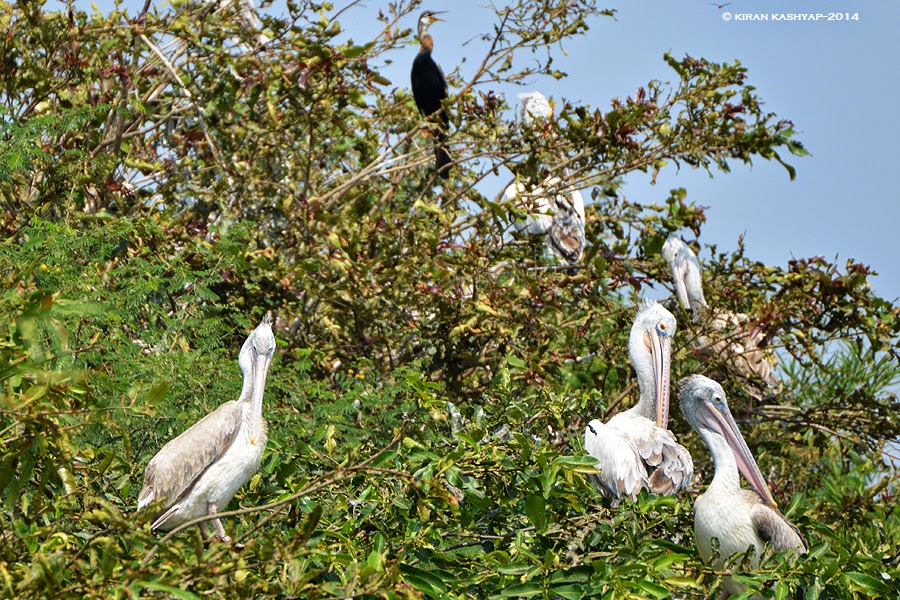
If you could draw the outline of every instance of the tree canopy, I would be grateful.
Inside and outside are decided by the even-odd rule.
[[[900,586],[900,525],[897,471],[885,458],[897,453],[900,307],[870,291],[866,264],[809,257],[778,267],[703,245],[704,209],[676,188],[661,205],[636,202],[625,196],[630,173],[694,167],[722,177],[738,164],[773,159],[794,176],[793,160],[807,154],[789,119],[768,112],[744,65],[666,54],[670,81],[653,80],[603,109],[555,98],[555,118],[535,126],[521,122],[498,86],[564,76],[553,63],[564,42],[611,13],[590,0],[517,1],[494,7],[494,25],[471,78],[443,64],[450,85],[448,146],[456,164],[448,180],[436,178],[432,140],[405,81],[389,81],[383,72],[387,54],[404,47],[412,63],[418,1],[354,7],[381,25],[370,39],[354,42],[343,30],[346,6],[289,0],[278,17],[264,16],[260,29],[240,15],[241,3],[175,3],[110,14],[0,0],[0,194],[2,201],[0,376],[0,594],[4,597],[381,597],[714,598],[724,572],[700,562],[692,536],[692,499],[712,478],[708,450],[674,410],[670,427],[693,454],[698,473],[690,494],[666,498],[647,494],[613,508],[589,483],[594,461],[583,453],[583,426],[632,404],[636,387],[626,345],[636,304],[649,288],[671,297],[672,279],[659,250],[672,231],[692,241],[704,264],[709,306],[747,314],[782,360],[778,394],[737,372],[728,356],[702,356],[692,342],[700,336],[725,335],[666,300],[678,320],[672,379],[702,372],[719,380],[785,515],[805,533],[810,551],[799,558],[769,553],[754,572],[735,558],[735,577],[763,596],[819,598],[895,597]],[[268,310],[275,312],[278,348],[263,402],[270,435],[260,471],[233,499],[224,524],[237,544],[203,543],[197,526],[165,536],[149,532],[149,515],[134,513],[144,466],[164,443],[241,390],[236,354],[249,331]],[[585,255],[578,267],[556,264],[542,252],[542,242],[515,232],[524,212],[501,194],[511,180],[538,187],[550,175],[588,196]]]

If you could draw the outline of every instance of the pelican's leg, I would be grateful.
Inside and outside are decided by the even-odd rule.
[[[209,528],[207,522],[201,522],[199,525],[201,532],[203,540],[206,541],[210,539],[210,533]]]
[[[227,535],[223,526],[219,518],[214,518],[212,521],[217,533],[217,537],[222,541],[227,543],[231,541],[231,538]],[[216,503],[208,503],[208,515],[215,515],[217,512],[217,507]]]

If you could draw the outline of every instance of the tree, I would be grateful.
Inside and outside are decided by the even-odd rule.
[[[636,297],[646,286],[671,287],[660,249],[669,231],[689,230],[702,239],[703,210],[674,189],[664,206],[634,204],[619,193],[631,173],[686,165],[726,174],[735,161],[778,160],[805,153],[789,122],[765,111],[743,65],[666,55],[674,84],[652,81],[606,111],[562,101],[546,127],[523,127],[493,86],[552,75],[559,42],[586,33],[593,18],[611,13],[586,0],[561,0],[497,8],[490,49],[467,82],[448,69],[454,174],[440,188],[432,173],[432,146],[405,82],[388,82],[377,66],[389,51],[410,45],[417,2],[398,2],[375,15],[384,28],[364,44],[344,39],[341,9],[313,3],[287,3],[283,17],[264,19],[266,41],[236,15],[241,6],[183,4],[138,15],[50,11],[40,2],[2,3],[0,189],[6,206],[0,275],[4,282],[0,477],[0,572],[4,596],[70,595],[285,596],[652,596],[699,597],[714,594],[719,575],[699,562],[691,537],[691,499],[646,496],[612,510],[587,482],[594,464],[579,447],[585,419],[613,414],[635,390],[625,342]],[[805,586],[807,598],[889,594],[897,585],[900,526],[892,509],[897,477],[881,461],[886,442],[897,437],[898,307],[868,290],[868,266],[850,261],[842,270],[820,257],[794,261],[786,271],[713,249],[706,261],[708,303],[749,314],[790,362],[782,395],[743,411],[744,432],[790,517],[810,538],[811,553],[797,561],[772,556],[744,580],[757,590],[776,580],[778,596]],[[264,410],[270,424],[270,441],[259,476],[238,493],[225,527],[245,546],[203,545],[196,528],[160,540],[133,511],[144,465],[162,444],[240,389],[235,357],[246,332],[269,309],[277,311],[279,357],[271,370]],[[583,267],[556,269],[511,230],[522,210],[484,192],[479,182],[504,168],[532,186],[568,169],[568,187],[592,190]],[[680,311],[674,379],[695,372],[729,371],[692,353],[690,339],[707,332]],[[704,448],[677,418],[672,424],[709,481]],[[722,380],[735,407],[746,397],[743,379]]]

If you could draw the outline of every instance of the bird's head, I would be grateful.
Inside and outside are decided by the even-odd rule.
[[[663,257],[670,266],[674,264],[679,253],[684,251],[687,247],[683,240],[675,234],[670,234],[666,240],[662,248],[661,253]]]
[[[445,13],[447,11],[434,11],[426,10],[420,15],[418,23],[418,35],[420,40],[423,38],[427,31],[429,26],[435,22],[444,20],[440,18],[437,15]]]
[[[696,431],[713,447],[710,436],[715,435],[723,438],[731,452],[740,471],[760,497],[772,507],[777,507],[776,502],[728,407],[725,391],[719,383],[707,377],[696,374],[678,381],[680,406],[685,418]]]
[[[239,365],[245,377],[245,388],[242,397],[258,393],[261,400],[261,395],[268,369],[274,354],[276,345],[272,327],[271,315],[267,315],[248,337],[244,343],[239,355]]]
[[[654,398],[657,426],[666,429],[669,415],[669,398],[671,359],[671,343],[676,330],[676,321],[673,315],[661,305],[655,302],[645,302],[638,312],[631,330],[629,341],[629,354],[638,377],[642,395],[652,393]]]

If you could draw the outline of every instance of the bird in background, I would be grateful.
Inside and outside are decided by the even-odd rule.
[[[224,403],[164,446],[150,461],[145,469],[144,484],[138,499],[138,511],[162,500],[162,512],[153,521],[150,529],[169,531],[185,523],[206,515],[215,515],[225,507],[236,492],[257,472],[267,440],[266,425],[262,415],[262,403],[267,373],[275,351],[271,317],[267,315],[245,341],[239,354],[238,363],[243,375],[243,386],[238,399]],[[218,517],[211,519],[219,539],[226,542],[231,541]],[[204,522],[200,528],[207,534]]]
[[[579,264],[583,256],[585,245],[585,213],[583,196],[578,189],[563,193],[559,190],[566,187],[565,182],[557,176],[547,176],[542,185],[534,188],[529,192],[524,183],[518,180],[508,185],[504,192],[504,198],[512,204],[525,210],[526,214],[524,221],[517,221],[514,225],[519,232],[536,236],[545,235],[547,247],[551,254],[571,265]],[[547,123],[554,113],[552,105],[541,92],[534,91],[519,94],[520,103],[519,112],[520,121],[527,127],[537,127]],[[567,168],[562,173],[567,180],[572,176]]]
[[[773,371],[776,355],[765,347],[766,337],[760,328],[750,326],[750,317],[746,314],[717,309],[710,309],[704,297],[701,265],[697,257],[682,239],[671,233],[663,245],[662,254],[670,267],[678,300],[683,308],[692,312],[694,323],[706,323],[725,337],[714,340],[702,335],[698,340],[699,350],[714,355],[724,355],[729,357],[736,370],[746,376],[757,377],[770,387],[777,389],[780,385]]]
[[[671,344],[676,328],[675,317],[657,302],[645,302],[639,309],[629,335],[629,356],[638,378],[639,396],[638,403],[631,408],[616,414],[605,424],[599,420],[591,420],[586,428],[584,442],[587,453],[598,460],[598,472],[593,478],[600,491],[612,499],[614,507],[625,496],[634,500],[643,488],[655,493],[670,495],[682,491],[690,482],[693,476],[693,463],[689,452],[675,440],[674,435],[667,429],[669,413]]]
[[[756,551],[750,561],[753,567],[757,566],[765,544],[771,544],[775,551],[792,550],[801,553],[806,551],[806,546],[797,528],[780,513],[770,490],[729,409],[725,393],[720,383],[701,375],[694,375],[679,381],[681,411],[692,427],[703,439],[709,448],[715,464],[715,473],[707,490],[697,498],[694,504],[694,536],[701,558],[720,570],[731,556],[745,552],[752,547]],[[745,586],[728,577],[723,578],[723,587],[727,595],[744,592]],[[742,489],[740,483],[741,473],[753,489]],[[714,559],[713,538],[718,540],[718,554]]]
[[[532,126],[536,123],[544,123],[549,121],[554,115],[554,110],[552,105],[544,95],[538,91],[518,93],[518,98],[520,101],[519,113],[519,118],[522,123],[527,126]]]
[[[423,11],[418,22],[418,38],[420,42],[420,49],[412,64],[411,81],[413,96],[419,112],[427,118],[438,113],[436,125],[432,130],[435,138],[435,147],[436,171],[441,178],[447,179],[453,162],[445,143],[449,126],[449,117],[441,102],[448,97],[448,86],[442,70],[432,57],[434,45],[433,37],[427,32],[432,23],[443,20],[435,16],[446,11]]]

